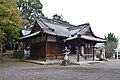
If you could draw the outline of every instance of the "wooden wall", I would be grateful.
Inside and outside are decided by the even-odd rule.
[[[63,59],[63,54],[59,52],[61,51],[58,49],[60,49],[57,43],[55,42],[47,42],[47,49],[46,58],[49,59]]]
[[[30,55],[32,59],[45,59],[46,49],[46,43],[44,42],[38,42],[40,43],[35,43],[31,44],[30,51],[31,55]]]

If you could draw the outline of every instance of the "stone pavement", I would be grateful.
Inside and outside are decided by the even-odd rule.
[[[90,59],[89,57],[86,61],[83,57],[80,56],[80,59],[78,63],[77,60],[77,56],[76,55],[72,55],[70,56],[69,57],[70,63],[74,65],[86,64],[90,64],[99,63],[106,62],[104,61],[98,61],[98,59],[95,60],[97,61],[92,61],[91,57]],[[36,60],[38,61],[34,60],[22,60],[24,61],[32,63],[34,63],[42,65],[50,65],[57,64],[61,64],[63,60],[52,60],[40,61]]]
[[[26,62],[20,61],[16,61],[17,60],[13,61],[4,61],[0,63],[0,80],[120,80],[120,60],[108,60],[108,62],[101,63],[97,64],[93,64],[77,65],[62,66],[60,65],[39,65]]]

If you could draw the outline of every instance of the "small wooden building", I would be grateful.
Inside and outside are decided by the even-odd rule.
[[[63,56],[62,51],[64,48],[64,40],[68,38],[70,34],[68,30],[67,29],[68,25],[66,25],[56,22],[52,21],[52,20],[40,18],[39,20],[36,20],[32,30],[30,34],[20,38],[21,41],[25,43],[27,42],[28,43],[29,41],[30,47],[30,55],[31,59],[37,59],[41,60],[52,59],[63,59]]]
[[[63,53],[62,51],[66,45],[71,51],[71,54],[76,54],[76,49],[78,50],[80,54],[92,54],[94,58],[94,45],[97,43],[102,43],[106,41],[106,40],[103,39],[95,36],[92,31],[90,26],[89,23],[82,24],[77,26],[73,25],[70,24],[62,21],[54,20],[42,18],[38,19],[40,20],[36,20],[32,30],[30,34],[26,35],[27,36],[20,37],[20,40],[25,43],[29,43],[30,47],[30,55],[31,59],[43,60],[52,59],[63,59]]]
[[[70,48],[71,53],[75,54],[78,53],[80,57],[81,56],[84,57],[86,60],[87,58],[88,57],[92,57],[94,61],[95,59],[95,48],[94,50],[96,43],[102,43],[106,42],[106,40],[99,37],[95,36],[91,29],[91,27],[89,23],[84,23],[86,24],[82,24],[80,25],[67,28],[70,32],[71,33],[71,37],[67,38],[66,41],[67,46]]]

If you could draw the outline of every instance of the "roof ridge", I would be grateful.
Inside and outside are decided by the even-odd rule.
[[[69,26],[75,26],[69,23],[70,22],[60,20],[56,20],[45,18],[40,18],[47,22],[58,25],[62,25]]]
[[[78,31],[79,32],[86,28],[87,27],[91,27],[87,25],[86,25],[82,27],[83,28]]]
[[[83,25],[80,30],[79,30],[75,33],[71,35],[74,36],[78,34],[79,32],[83,30],[87,27],[90,27],[87,25]]]
[[[80,25],[79,25],[67,28],[70,32],[70,30],[74,30],[80,28],[81,28],[86,25],[87,26],[91,25],[89,23],[85,23]]]

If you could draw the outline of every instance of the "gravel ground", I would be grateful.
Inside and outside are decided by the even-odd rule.
[[[58,65],[60,64],[56,65],[41,65],[30,63],[18,61],[14,61],[10,60],[11,61],[6,60],[8,61],[4,61],[0,62],[0,80],[120,80],[120,61],[118,60],[111,60],[107,62],[102,63],[90,64],[74,65],[64,66]]]

